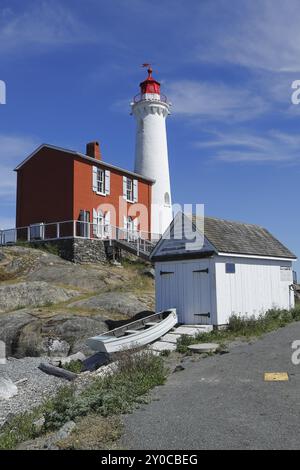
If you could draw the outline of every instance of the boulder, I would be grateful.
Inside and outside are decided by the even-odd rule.
[[[10,340],[9,348],[10,354],[17,357],[38,356],[46,355],[52,357],[65,357],[72,352],[82,351],[88,353],[90,352],[85,343],[87,338],[101,332],[107,331],[107,327],[102,317],[95,316],[91,317],[75,316],[71,314],[59,314],[52,318],[43,320],[30,317],[31,321],[23,325]],[[16,314],[10,314],[13,319]]]
[[[30,323],[36,320],[33,316],[24,311],[17,312],[13,312],[5,315],[0,315],[0,340],[4,342],[6,346],[6,356],[13,356],[15,353],[18,346],[19,337],[23,328]]]
[[[70,304],[71,307],[84,308],[90,310],[100,310],[117,312],[125,315],[129,317],[135,316],[137,313],[148,310],[148,306],[144,303],[139,300],[134,294],[125,292],[113,291],[94,296],[86,300],[77,301]]]
[[[151,268],[148,268],[144,270],[143,273],[144,275],[149,277],[153,279],[155,279],[155,269]]]
[[[61,284],[72,287],[76,287],[88,291],[102,290],[106,285],[100,270],[96,269],[83,267],[79,265],[75,265],[72,263],[64,263],[63,266],[55,261],[56,262],[50,262],[46,265],[41,265],[27,275],[26,278],[29,281],[42,281],[57,284]]]
[[[44,282],[22,282],[14,284],[9,284],[0,286],[0,312],[10,311],[29,306],[31,307],[36,306],[43,306],[54,303],[64,302],[79,294],[78,292],[60,287],[54,286]]]
[[[50,357],[60,357],[62,358],[68,356],[70,349],[70,344],[68,343],[64,340],[56,338],[47,338],[42,341],[41,347],[42,355],[46,355]]]
[[[209,353],[214,352],[219,348],[219,344],[215,343],[199,343],[197,344],[193,344],[189,346],[187,348],[193,352],[200,353]]]
[[[0,376],[0,399],[9,399],[18,394],[18,390],[17,386],[12,382],[12,381],[9,377]]]

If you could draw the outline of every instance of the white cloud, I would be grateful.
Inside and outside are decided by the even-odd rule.
[[[63,6],[59,2],[51,3],[45,1],[37,3],[29,4],[23,12],[17,14],[13,9],[3,8],[0,11],[0,52],[9,52],[20,47],[24,50],[24,47],[30,48],[37,47],[54,46],[68,44],[75,44],[85,42],[95,41],[96,37],[80,20],[76,18],[72,11]]]
[[[246,88],[239,88],[218,83],[199,82],[188,80],[184,80],[168,83],[168,97],[172,100],[174,115],[198,116],[207,120],[223,120],[227,118],[236,121],[241,121],[251,119],[256,117],[264,112],[268,109],[268,104],[259,96],[250,91]]]
[[[221,28],[216,28],[212,31],[204,28],[206,36],[210,36],[208,41],[203,40],[203,33],[201,44],[198,48],[198,59],[209,61],[225,61],[248,67],[280,72],[300,72],[300,15],[299,0],[284,1],[280,0],[259,0],[259,2],[248,1],[242,2],[234,0],[230,2],[230,9],[227,3],[221,0],[209,13],[211,17],[207,19],[207,24],[211,25],[217,6],[219,18],[227,17],[228,21],[224,21]],[[227,15],[230,10],[230,16]]]
[[[219,132],[211,133],[212,139],[200,141],[195,143],[196,147],[201,148],[213,149],[217,149],[213,154],[213,158],[222,161],[231,163],[240,162],[252,162],[256,163],[263,162],[284,162],[289,163],[293,162],[300,163],[300,136],[295,134],[290,134],[272,130],[262,136],[257,134],[245,133],[246,132],[224,134]]]

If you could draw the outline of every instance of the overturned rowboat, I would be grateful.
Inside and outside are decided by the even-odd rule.
[[[176,309],[171,309],[166,311],[154,314],[142,319],[130,323],[123,326],[88,339],[86,343],[90,349],[100,352],[112,353],[128,349],[132,349],[142,347],[155,341],[172,329],[178,322]]]

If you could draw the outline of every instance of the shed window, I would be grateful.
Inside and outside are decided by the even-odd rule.
[[[235,273],[235,264],[233,263],[226,263],[225,267],[226,271],[226,273],[232,274]]]

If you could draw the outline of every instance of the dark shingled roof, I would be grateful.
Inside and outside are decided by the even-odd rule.
[[[238,254],[267,256],[271,257],[290,258],[296,259],[296,256],[263,227],[256,225],[230,221],[209,217],[204,217],[204,234],[210,243],[215,247],[218,252],[233,253]],[[193,222],[196,226],[197,217],[193,215]],[[201,217],[198,224],[201,228]]]

